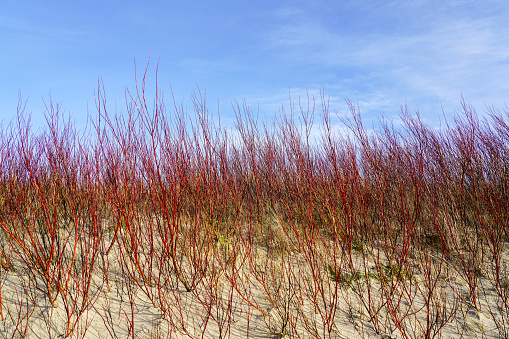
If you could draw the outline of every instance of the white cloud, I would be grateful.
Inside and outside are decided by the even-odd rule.
[[[297,64],[313,64],[319,67],[325,67],[332,72],[345,72],[349,69],[359,70],[353,75],[348,75],[357,87],[367,82],[379,87],[371,90],[372,94],[364,93],[367,100],[373,100],[378,104],[387,104],[390,97],[404,96],[416,99],[435,100],[437,105],[441,103],[459,103],[461,91],[467,99],[478,105],[481,101],[494,102],[499,105],[509,91],[509,84],[505,76],[509,73],[509,26],[502,24],[506,18],[507,8],[485,14],[476,12],[481,10],[473,7],[473,2],[457,1],[435,11],[424,12],[419,25],[407,30],[403,27],[387,32],[373,33],[377,30],[350,31],[345,27],[333,29],[315,17],[308,17],[304,19],[298,11],[286,10],[286,21],[273,31],[267,43],[269,48],[276,50]],[[384,9],[395,10],[398,5],[403,11],[409,8],[394,3]],[[410,24],[412,18],[406,18]]]

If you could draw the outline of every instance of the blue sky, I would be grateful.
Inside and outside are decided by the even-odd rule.
[[[502,108],[509,100],[509,4],[506,0],[464,1],[324,1],[320,0],[264,1],[180,1],[95,1],[19,1],[3,1],[0,7],[0,119],[5,124],[15,117],[19,90],[35,125],[43,124],[44,100],[57,102],[81,124],[88,112],[95,117],[94,93],[99,77],[104,81],[108,103],[114,108],[115,101],[119,112],[125,111],[124,89],[134,85],[134,58],[141,73],[151,55],[147,86],[153,89],[155,65],[159,61],[159,86],[165,93],[167,106],[171,107],[170,82],[179,101],[184,97],[184,102],[191,111],[190,94],[198,87],[206,92],[210,111],[217,111],[218,99],[222,122],[233,118],[231,102],[244,100],[254,109],[270,116],[283,104],[287,104],[290,90],[293,97],[311,95],[318,97],[321,88],[330,97],[332,108],[342,115],[346,112],[345,97],[358,104],[367,120],[383,114],[396,117],[402,103],[406,102],[412,113],[418,109],[427,123],[437,124],[443,108],[448,117],[460,109],[461,93],[482,115],[487,104]]]

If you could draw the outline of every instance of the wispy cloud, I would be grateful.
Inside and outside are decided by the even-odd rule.
[[[122,102],[124,86],[132,79],[132,60],[134,56],[141,66],[151,51],[153,60],[161,60],[159,80],[170,79],[179,97],[192,93],[198,83],[230,113],[232,100],[245,98],[248,104],[268,115],[278,112],[282,103],[288,103],[288,88],[294,100],[300,93],[302,99],[308,92],[318,98],[321,89],[333,95],[330,107],[341,115],[346,114],[345,97],[357,103],[364,114],[373,117],[383,112],[389,115],[397,115],[400,105],[408,100],[409,109],[441,113],[441,104],[448,113],[459,107],[461,93],[481,112],[485,103],[502,107],[509,91],[509,27],[506,23],[509,11],[506,0],[471,1],[467,0],[442,0],[390,1],[344,0],[337,2],[321,0],[296,0],[279,2],[261,1],[250,7],[233,1],[203,4],[198,1],[175,3],[165,1],[141,5],[131,2],[106,2],[97,13],[97,3],[35,4],[28,6],[15,2],[3,7],[0,15],[1,47],[0,59],[5,68],[5,82],[1,88],[3,108],[10,98],[16,98],[18,87],[34,99],[51,90],[68,103],[71,97],[89,98],[97,76],[103,75],[109,86],[121,89],[108,96]],[[13,111],[14,101],[5,111]]]
[[[509,26],[500,24],[508,10],[478,18],[478,13],[464,12],[465,1],[457,1],[434,16],[424,12],[426,21],[419,29],[396,28],[390,32],[377,33],[376,29],[352,31],[345,27],[332,29],[324,22],[312,17],[305,17],[298,11],[286,10],[275,14],[285,18],[286,22],[273,30],[267,42],[268,48],[274,49],[296,63],[308,63],[328,68],[332,72],[342,69],[351,69],[359,71],[351,74],[344,72],[345,76],[352,77],[354,81],[368,81],[386,88],[389,96],[398,93],[407,96],[432,97],[439,101],[458,102],[461,91],[472,97],[487,100],[500,100],[504,93],[508,93],[509,84],[504,78],[509,72]],[[394,11],[396,4],[391,4],[384,9]],[[404,6],[399,11],[409,10]],[[409,24],[414,19],[408,18]]]
[[[179,66],[183,69],[189,72],[207,75],[220,72],[233,72],[245,69],[246,67],[233,58],[204,58],[192,57],[183,59],[179,62]]]
[[[42,24],[31,21],[21,19],[14,17],[8,17],[0,15],[0,27],[6,32],[17,34],[21,32],[24,33],[28,33],[36,36],[56,38],[60,39],[63,38],[71,38],[82,35],[84,35],[88,32],[84,30],[71,29],[55,25]]]

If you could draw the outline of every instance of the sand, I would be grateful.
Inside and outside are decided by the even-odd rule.
[[[401,274],[400,279],[380,278],[382,273],[374,269],[376,260],[386,260],[373,252],[363,256],[362,251],[353,251],[352,262],[359,274],[359,279],[346,280],[337,286],[331,278],[323,282],[325,297],[316,305],[311,302],[309,291],[317,291],[304,256],[295,254],[284,260],[274,258],[272,269],[266,260],[268,253],[264,248],[257,249],[258,264],[240,260],[237,268],[242,279],[234,289],[226,269],[223,273],[219,264],[212,275],[204,279],[190,293],[173,279],[172,286],[166,286],[159,297],[155,287],[140,286],[124,277],[118,260],[123,254],[116,247],[108,256],[108,280],[104,280],[104,270],[96,268],[89,295],[90,301],[82,312],[67,312],[63,295],[58,297],[53,308],[45,293],[43,281],[13,257],[14,269],[1,271],[2,312],[4,320],[0,322],[0,338],[65,338],[68,324],[76,324],[74,330],[67,334],[69,338],[300,338],[403,338],[424,338],[427,324],[437,320],[430,337],[445,338],[500,338],[507,334],[504,323],[508,318],[508,308],[503,306],[489,272],[489,262],[485,265],[486,272],[479,272],[477,292],[477,309],[473,304],[466,279],[458,268],[451,264],[439,267],[439,251],[430,273],[436,275],[436,286],[432,295],[426,295],[426,278],[421,274]],[[268,280],[275,276],[274,283],[264,286],[259,280],[264,277]],[[384,297],[389,290],[391,280],[395,291],[391,298]],[[509,251],[505,250],[502,263],[509,264]],[[171,307],[166,310],[155,304],[160,300]],[[338,296],[333,304],[326,305],[335,292]],[[379,312],[370,312],[369,307],[379,307]],[[319,274],[327,277],[331,274],[325,270]],[[443,328],[440,320],[449,317]],[[330,315],[330,331],[325,324]],[[268,292],[265,286],[273,286],[274,290]],[[259,272],[253,275],[253,267],[258,267]],[[393,308],[396,318],[388,313]],[[66,299],[72,301],[72,292]],[[283,272],[292,272],[291,277]],[[398,326],[405,329],[403,334]]]

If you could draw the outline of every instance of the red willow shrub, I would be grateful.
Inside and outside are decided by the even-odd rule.
[[[240,314],[247,315],[246,333],[254,314],[260,314],[272,335],[332,337],[341,335],[340,318],[347,312],[361,312],[377,333],[387,335],[397,331],[401,337],[436,337],[467,308],[488,312],[502,336],[509,321],[509,299],[506,263],[503,254],[509,231],[509,109],[502,114],[492,108],[482,122],[468,104],[452,123],[435,130],[403,107],[400,116],[403,126],[397,129],[383,119],[370,132],[364,127],[358,107],[347,101],[351,116],[339,119],[348,134],[341,134],[333,123],[326,97],[320,97],[320,114],[313,99],[288,105],[273,122],[260,123],[247,105],[235,104],[236,130],[231,131],[214,121],[200,92],[192,97],[194,115],[189,115],[181,103],[168,111],[156,82],[154,105],[150,108],[145,97],[147,66],[140,87],[126,94],[126,114],[109,114],[102,83],[98,88],[96,106],[99,114],[91,130],[79,135],[68,119],[64,120],[58,106],[48,108],[46,129],[35,133],[21,105],[16,120],[1,133],[0,166],[0,264],[2,272],[27,271],[34,277],[32,288],[41,292],[54,308],[63,303],[67,316],[66,336],[72,334],[82,315],[94,310],[99,293],[111,293],[112,269],[122,273],[131,305],[122,311],[129,321],[129,336],[135,337],[134,302],[140,290],[170,323],[170,330],[189,336],[204,335],[214,325],[222,337],[229,337]],[[485,277],[494,288],[496,307],[478,299],[486,295]],[[446,278],[452,274],[469,288],[466,295],[458,284]],[[317,119],[321,119],[318,138],[312,139]],[[107,327],[114,329],[110,313]]]

